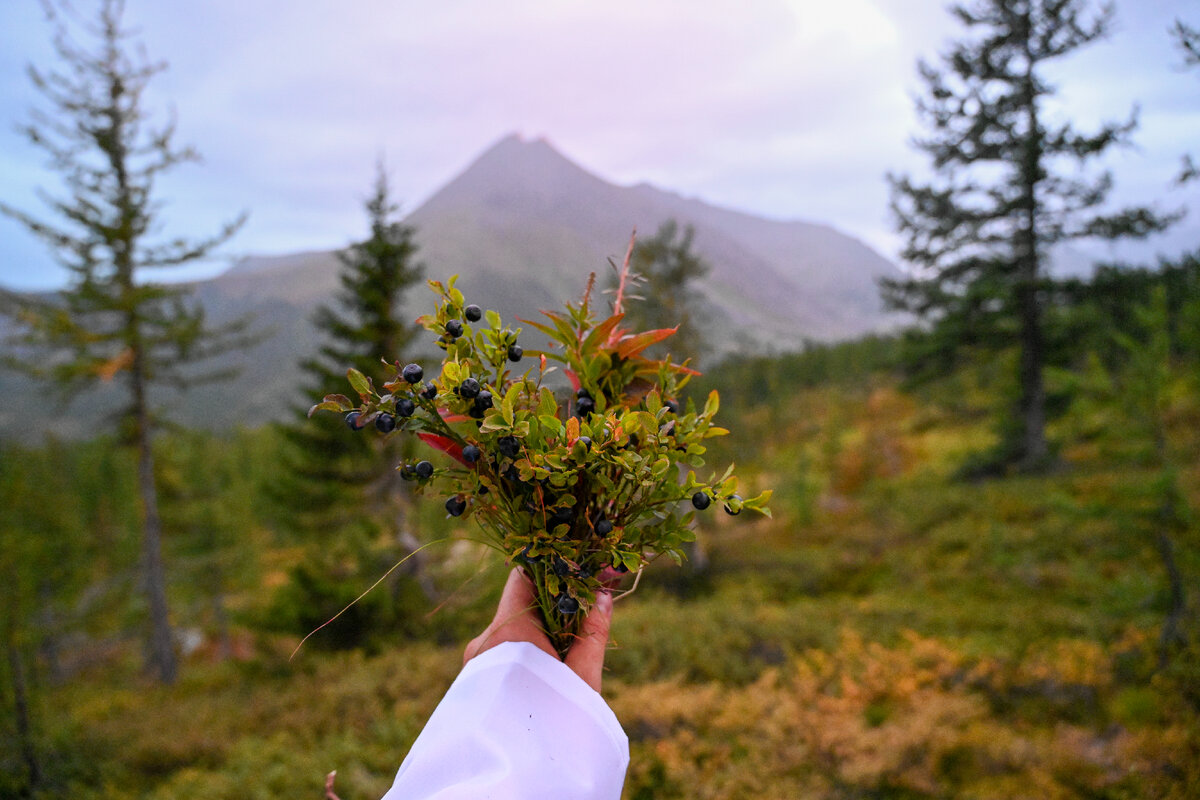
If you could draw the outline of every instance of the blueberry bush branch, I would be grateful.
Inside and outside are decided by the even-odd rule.
[[[454,281],[428,283],[439,299],[435,312],[417,319],[445,353],[438,376],[427,381],[419,364],[387,365],[389,377],[380,387],[356,369],[347,371],[352,395],[329,395],[311,409],[342,412],[354,431],[373,425],[383,436],[416,435],[444,457],[399,465],[401,476],[416,483],[417,493],[438,493],[451,517],[475,517],[490,544],[530,574],[547,631],[561,654],[569,648],[586,611],[613,572],[636,571],[661,554],[680,562],[684,544],[695,539],[691,526],[695,514],[719,501],[730,515],[746,510],[768,515],[769,491],[743,499],[732,465],[716,477],[701,478],[707,439],[729,433],[714,423],[720,399],[714,390],[701,408],[677,401],[681,390],[695,373],[685,364],[643,357],[645,349],[673,335],[675,328],[635,332],[622,328],[623,313],[598,316],[592,305],[593,275],[581,300],[560,311],[543,311],[543,321],[521,321],[546,335],[552,344],[547,351],[525,351],[517,341],[523,329],[506,326],[497,313],[468,303]],[[545,378],[560,368],[574,390],[555,392]],[[532,363],[521,375],[514,371],[521,362]]]

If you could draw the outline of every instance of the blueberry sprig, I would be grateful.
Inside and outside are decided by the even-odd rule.
[[[418,492],[436,492],[451,517],[473,518],[511,562],[521,564],[531,576],[547,630],[561,653],[571,645],[585,612],[594,602],[606,569],[634,572],[659,554],[681,561],[695,515],[719,501],[730,515],[747,510],[766,514],[770,491],[742,500],[732,465],[718,477],[701,478],[707,439],[729,433],[714,424],[720,398],[712,391],[701,409],[678,398],[694,371],[667,358],[655,360],[642,355],[649,346],[670,336],[676,329],[636,332],[623,329],[619,295],[612,314],[599,318],[590,304],[592,281],[580,302],[566,305],[564,312],[543,312],[546,322],[525,322],[551,339],[551,350],[528,351],[517,342],[522,329],[507,327],[496,312],[468,303],[454,280],[429,283],[440,300],[434,312],[418,319],[444,353],[438,374],[430,379],[420,364],[387,365],[390,375],[380,388],[353,368],[347,374],[358,403],[344,395],[329,395],[312,409],[342,411],[352,429],[361,430],[371,424],[383,435],[416,435],[444,456],[438,469],[428,460],[398,466],[403,477],[416,482]],[[554,369],[561,369],[573,386],[569,393],[556,393],[544,381]],[[525,372],[514,374],[514,365],[525,363]]]

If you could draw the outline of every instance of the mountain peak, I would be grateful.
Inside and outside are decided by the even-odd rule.
[[[536,196],[543,199],[575,196],[608,184],[561,154],[545,137],[527,138],[518,133],[512,133],[497,141],[480,155],[464,170],[424,204],[414,215],[418,216],[439,209],[484,200],[491,204],[509,202],[518,197]]]

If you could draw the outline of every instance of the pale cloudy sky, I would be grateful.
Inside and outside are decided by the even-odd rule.
[[[428,0],[127,0],[127,19],[139,27],[148,52],[171,63],[147,96],[150,107],[177,109],[181,141],[196,145],[206,163],[182,168],[163,183],[169,233],[201,235],[244,208],[250,223],[225,251],[227,256],[343,246],[363,232],[362,204],[378,153],[386,154],[397,197],[412,210],[498,138],[511,132],[544,137],[581,166],[618,183],[648,182],[722,205],[768,216],[823,221],[864,239],[891,258],[899,246],[887,212],[886,171],[920,171],[924,160],[907,145],[917,128],[912,110],[917,57],[933,58],[959,30],[940,0]],[[1125,117],[1136,102],[1141,110],[1137,147],[1110,158],[1122,199],[1196,209],[1183,225],[1152,243],[1149,251],[1171,253],[1200,244],[1200,192],[1168,189],[1184,152],[1200,153],[1200,70],[1184,73],[1166,30],[1177,16],[1200,25],[1200,0],[1117,0],[1113,35],[1055,68],[1064,113],[1083,123]],[[24,71],[26,63],[50,64],[49,29],[37,0],[0,0],[0,200],[40,212],[35,188],[57,189],[56,179],[14,130],[37,100]],[[62,276],[36,241],[10,220],[0,218],[0,286],[40,289],[61,284]],[[72,0],[81,9],[94,8],[94,0]]]

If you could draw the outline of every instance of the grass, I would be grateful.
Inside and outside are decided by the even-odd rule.
[[[949,479],[966,454],[990,442],[987,420],[905,394],[884,378],[865,383],[804,389],[788,407],[749,412],[717,462],[733,455],[754,483],[780,488],[776,520],[755,522],[709,512],[700,535],[710,563],[705,571],[655,564],[636,593],[618,605],[605,692],[633,742],[625,798],[1190,797],[1200,789],[1200,648],[1179,651],[1165,670],[1157,667],[1156,640],[1165,610],[1165,578],[1153,542],[1154,468],[1113,442],[1069,440],[1064,468],[1053,475],[970,484]],[[284,656],[292,640],[252,632],[254,656],[245,662],[189,663],[178,687],[148,685],[129,665],[111,664],[59,689],[42,692],[40,743],[55,765],[43,796],[82,798],[243,798],[318,795],[326,772],[336,768],[342,798],[378,797],[459,666],[462,642],[377,644],[377,654],[306,651],[290,664]],[[1186,398],[1172,425],[1180,463],[1200,464],[1195,398]],[[1193,588],[1200,573],[1200,538],[1194,524],[1178,544],[1181,567]],[[498,584],[499,566],[465,585],[463,607],[478,617],[483,587]],[[1193,508],[1200,508],[1200,469],[1187,468],[1180,477]],[[1194,595],[1188,623],[1196,635]]]

